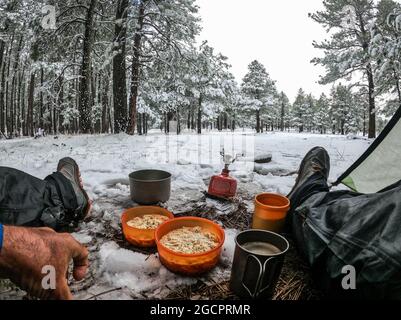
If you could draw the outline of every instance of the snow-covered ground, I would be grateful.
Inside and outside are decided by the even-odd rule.
[[[0,165],[13,167],[43,178],[55,170],[59,159],[66,156],[72,157],[79,163],[85,187],[94,202],[91,220],[81,224],[73,236],[89,247],[91,254],[91,272],[84,282],[71,286],[78,298],[85,299],[103,293],[98,299],[163,298],[180,286],[194,284],[198,279],[182,277],[171,273],[161,265],[156,254],[133,249],[122,240],[119,221],[123,210],[134,205],[129,198],[128,174],[136,170],[153,168],[169,171],[173,176],[171,200],[164,205],[175,214],[191,214],[196,211],[203,210],[211,214],[210,218],[220,222],[225,215],[234,214],[242,204],[247,215],[253,212],[253,197],[260,192],[276,192],[288,194],[296,178],[295,172],[305,153],[314,146],[324,146],[331,156],[332,169],[330,179],[334,180],[350,166],[369,146],[369,141],[338,136],[288,133],[271,133],[256,135],[249,132],[223,133],[206,133],[201,136],[190,134],[165,136],[156,131],[145,137],[123,135],[70,136],[48,137],[36,140],[26,139],[0,142]],[[237,203],[227,204],[205,198],[204,194],[210,177],[222,170],[220,151],[223,146],[226,153],[243,155],[232,167],[232,175],[240,181]],[[200,279],[206,283],[210,282],[217,283],[227,281],[230,275],[230,267],[234,249],[234,238],[238,231],[232,226],[226,232],[226,241],[221,261],[217,268]],[[274,161],[265,165],[254,165],[253,157],[271,153]],[[7,297],[21,296],[17,293],[8,292]]]

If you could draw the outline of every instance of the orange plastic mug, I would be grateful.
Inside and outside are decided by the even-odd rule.
[[[279,233],[283,230],[285,223],[286,217],[290,207],[290,203],[289,199],[281,195],[273,193],[265,193],[258,195],[255,199],[255,212],[254,212],[252,228],[254,229],[263,230]]]

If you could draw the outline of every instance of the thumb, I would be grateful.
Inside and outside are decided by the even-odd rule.
[[[79,243],[77,241],[73,240],[74,241],[72,249],[73,269],[73,275],[74,279],[78,281],[82,280],[85,276],[86,275],[89,263],[88,258],[88,250],[83,246]]]

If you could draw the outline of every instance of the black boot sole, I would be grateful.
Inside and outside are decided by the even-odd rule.
[[[75,181],[79,187],[85,198],[87,202],[87,204],[83,210],[83,213],[82,218],[83,218],[87,217],[91,208],[90,198],[89,197],[86,191],[81,187],[80,178],[80,172],[79,167],[75,160],[71,158],[65,158],[63,163],[66,163],[70,165],[73,165],[75,174],[74,177],[76,181]],[[62,163],[59,163],[58,168],[57,166],[57,171],[61,171]]]

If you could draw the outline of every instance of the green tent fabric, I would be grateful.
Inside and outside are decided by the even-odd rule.
[[[379,136],[368,149],[356,162],[356,163],[341,176],[334,185],[343,184],[355,191],[362,193],[375,193],[401,180],[401,108],[400,108]]]

